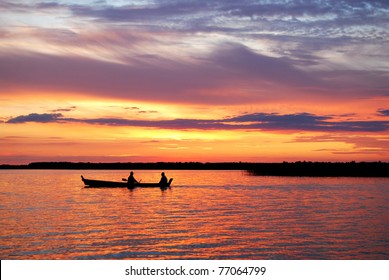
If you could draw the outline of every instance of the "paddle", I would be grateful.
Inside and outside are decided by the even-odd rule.
[[[129,181],[125,178],[122,178],[122,181]],[[137,182],[139,183],[143,180],[141,179]]]

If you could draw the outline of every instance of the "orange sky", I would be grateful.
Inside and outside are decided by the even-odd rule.
[[[387,14],[389,7],[385,4],[371,3],[369,8],[359,4],[344,5],[340,3],[332,10],[324,9],[321,1],[313,1],[309,7],[293,1],[288,6],[268,5],[264,0],[254,4],[244,1],[232,6],[227,2],[218,0],[206,7],[200,3],[168,1],[133,1],[131,6],[108,0],[105,4],[54,1],[32,4],[26,0],[1,3],[0,39],[0,164],[21,164],[37,161],[90,161],[94,162],[163,161],[199,161],[204,162],[237,161],[273,162],[302,160],[323,161],[389,161],[389,142],[388,51],[384,43],[388,38]]]

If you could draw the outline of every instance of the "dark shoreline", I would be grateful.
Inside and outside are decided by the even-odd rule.
[[[233,162],[206,163],[196,162],[165,162],[143,163],[134,163],[130,162],[126,163],[121,162],[113,163],[70,162],[35,162],[25,165],[8,165],[6,164],[0,165],[0,169],[52,169],[75,170],[135,170],[139,169],[148,170],[238,170],[247,171],[248,175],[259,176],[299,176],[322,177],[389,177],[389,163],[383,162],[313,162],[300,161],[291,163],[287,162],[279,163],[265,163]]]

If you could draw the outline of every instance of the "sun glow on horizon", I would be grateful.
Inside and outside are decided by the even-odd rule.
[[[207,110],[203,107],[186,106],[171,104],[167,106],[163,104],[129,101],[76,99],[49,99],[45,100],[27,99],[22,104],[16,99],[9,97],[5,101],[2,119],[6,122],[0,124],[4,128],[0,134],[1,143],[9,149],[0,153],[1,164],[9,163],[10,155],[14,154],[24,158],[23,163],[32,162],[37,155],[47,159],[61,159],[88,161],[163,161],[167,160],[184,161],[257,161],[310,160],[320,159],[336,161],[340,159],[354,160],[356,153],[361,160],[384,159],[389,155],[384,151],[389,144],[389,138],[385,135],[368,134],[352,137],[346,133],[339,132],[330,136],[326,132],[268,131],[259,129],[218,129],[173,127],[169,128],[159,127],[165,121],[173,121],[185,115],[189,121],[191,116],[201,120],[217,120],[223,125],[229,125],[228,119],[251,110],[257,112],[262,105],[240,106],[228,107],[222,106],[211,111]],[[6,123],[13,115],[29,115],[29,108],[41,108],[40,114],[57,115],[62,117],[46,122],[29,121],[15,124]],[[230,124],[234,126],[256,124],[256,122],[241,121]],[[356,118],[353,114],[338,117],[337,121]],[[268,105],[263,107],[271,111]],[[121,124],[121,120],[130,122]],[[148,121],[156,122],[148,125]],[[364,141],[358,141],[363,137]]]

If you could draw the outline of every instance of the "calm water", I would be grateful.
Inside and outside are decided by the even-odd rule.
[[[129,175],[124,171],[94,171],[0,170],[0,259],[7,259],[389,259],[389,178],[323,178],[253,177],[237,171],[166,171],[167,177],[174,177],[173,188],[163,192],[159,189],[85,189],[80,178],[81,173],[88,178],[118,180]],[[159,181],[159,171],[135,171],[135,178],[145,181]]]

